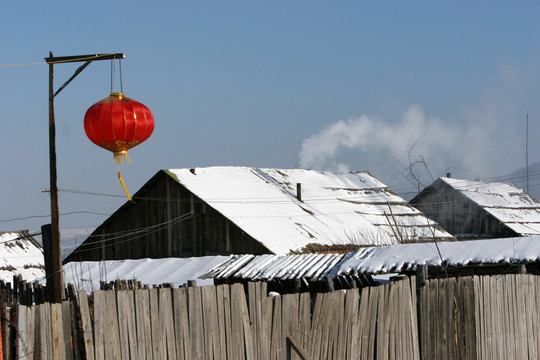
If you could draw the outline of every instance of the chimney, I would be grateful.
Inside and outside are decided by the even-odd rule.
[[[451,173],[449,172],[447,172],[446,176],[447,178],[451,178]]]
[[[302,194],[301,187],[301,183],[298,183],[296,184],[297,188],[297,199],[300,201],[302,201]]]

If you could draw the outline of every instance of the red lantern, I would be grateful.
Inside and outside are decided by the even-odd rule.
[[[95,144],[107,150],[113,152],[115,161],[118,164],[131,161],[127,152],[130,148],[134,147],[148,139],[152,134],[154,127],[154,119],[152,114],[146,106],[136,101],[123,96],[123,93],[111,93],[110,96],[98,102],[90,107],[87,111],[84,118],[84,125],[85,131],[89,139]]]

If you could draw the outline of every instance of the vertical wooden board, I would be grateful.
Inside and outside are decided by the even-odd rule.
[[[22,305],[18,305],[17,334],[17,345],[18,359],[28,359],[28,353],[27,349],[28,339],[27,316],[27,312],[30,307]]]
[[[269,332],[268,302],[267,293],[267,283],[265,282],[258,283],[257,292],[258,304],[260,316],[259,319],[259,325],[258,342],[258,347],[259,351],[258,356],[259,359],[264,359],[268,356],[269,352],[269,343],[270,339]],[[309,320],[309,308],[308,310],[308,322]]]
[[[135,301],[136,325],[137,332],[138,352],[138,360],[153,359],[152,342],[152,335],[149,293],[149,290],[145,289],[140,289],[134,291]]]
[[[232,310],[230,286],[228,285],[222,285],[220,291],[222,298],[220,298],[223,304],[223,316],[222,314],[224,329],[224,334],[222,334],[222,339],[225,335],[225,343],[227,358],[233,358],[234,350],[234,337],[232,323]]]
[[[193,359],[205,359],[204,333],[203,329],[202,310],[201,289],[198,287],[188,287],[188,316],[190,325],[191,341],[191,352]]]
[[[534,301],[535,299],[533,316],[535,329],[534,334],[536,341],[536,346],[540,354],[540,296],[536,296],[536,294],[540,293],[540,278],[537,276],[530,276],[533,280],[534,288]]]
[[[333,340],[333,358],[339,359],[343,359],[346,357],[347,349],[347,337],[348,327],[345,320],[345,298],[346,294],[345,290],[336,291],[336,305],[334,308],[333,330],[332,334],[334,335]]]
[[[513,328],[514,324],[514,311],[515,303],[513,298],[515,289],[513,287],[511,277],[504,275],[500,277],[489,277],[490,305],[492,310],[490,315],[493,322],[492,326],[493,328],[492,334],[494,347],[493,354],[504,354],[505,358],[510,359],[515,359],[516,349],[519,340],[515,339],[517,334]]]
[[[25,349],[25,354],[27,355],[27,359],[30,360],[34,359],[34,345],[35,337],[34,339],[35,333],[35,314],[36,306],[32,306],[27,308],[27,335]]]
[[[133,313],[130,309],[129,305],[130,301],[130,296],[131,291],[123,290],[117,292],[118,313],[119,331],[119,341],[122,359],[130,359],[130,343],[129,339],[128,318]],[[131,358],[137,358],[135,352]]]
[[[107,360],[112,359],[121,359],[121,354],[119,338],[119,332],[118,315],[116,299],[116,291],[110,290],[105,292],[105,305],[106,303],[105,314],[106,320],[105,337],[104,341],[105,347],[105,357]]]
[[[492,307],[493,301],[492,296],[498,296],[494,291],[492,295],[492,286],[491,276],[485,276],[483,280],[484,290],[484,304],[486,311],[485,321],[486,339],[486,345],[485,350],[488,352],[486,353],[488,360],[493,358],[492,354],[496,353],[494,341],[493,337],[496,330],[496,317],[495,319],[496,312],[492,312]]]
[[[229,293],[228,286],[224,285],[220,285],[215,287],[216,292],[217,312],[218,329],[217,334],[219,349],[222,358],[227,358],[227,332],[230,331],[230,308],[226,307],[224,297],[226,296],[224,295]],[[224,311],[228,311],[228,320],[229,322],[227,327],[226,319],[227,317]]]
[[[177,354],[177,358],[186,360],[191,359],[191,346],[189,325],[187,311],[187,297],[185,288],[175,288],[173,291],[173,308],[174,314],[175,334]]]
[[[88,303],[88,297],[86,291],[80,290],[77,296],[77,301],[78,301],[81,320],[82,332],[84,347],[84,352],[86,360],[94,360],[94,343],[93,338],[92,327]]]
[[[448,353],[448,337],[451,332],[449,328],[449,321],[450,311],[447,300],[449,296],[448,295],[448,281],[445,279],[438,279],[438,294],[437,301],[440,313],[438,325],[437,354],[443,358],[447,358],[449,354]]]
[[[483,297],[482,292],[481,281],[478,276],[473,276],[473,289],[475,296],[474,310],[475,312],[475,324],[474,331],[475,329],[476,351],[476,359],[483,359],[483,347],[484,343],[483,338],[483,325],[484,321],[483,316],[484,311],[483,306]]]
[[[387,285],[384,286],[388,288],[388,294],[385,303],[385,310],[381,313],[385,318],[385,337],[387,342],[387,346],[385,350],[385,357],[391,360],[395,360],[396,356],[397,338],[401,330],[400,328],[398,310],[399,303],[397,300],[398,282],[391,282]]]
[[[62,305],[59,303],[51,303],[50,305],[51,313],[51,317],[52,345],[52,353],[53,359],[65,359],[65,350],[63,342],[63,334]]]
[[[326,295],[328,306],[325,307],[325,313],[326,321],[325,334],[324,338],[327,339],[324,347],[323,354],[327,358],[335,358],[336,354],[333,352],[337,349],[338,343],[339,329],[343,319],[342,314],[343,306],[342,308],[341,302],[343,295],[343,291],[334,291]]]
[[[344,356],[345,359],[359,359],[359,344],[358,340],[359,336],[359,300],[360,298],[359,289],[352,289],[347,291],[345,299],[345,311],[344,318],[346,330],[344,342],[345,341],[346,352]]]
[[[398,336],[396,336],[396,354],[400,357],[405,357],[408,359],[413,359],[412,352],[412,339],[410,329],[410,297],[406,290],[409,286],[407,277],[397,282],[397,294],[396,292],[398,303],[397,313],[398,331]]]
[[[361,289],[360,297],[359,310],[359,324],[358,345],[358,349],[359,353],[357,358],[361,359],[365,359],[367,356],[367,346],[369,339],[369,315],[368,311],[369,307],[369,294],[370,288],[366,287]]]
[[[456,277],[445,278],[444,281],[447,285],[446,293],[446,306],[448,314],[447,319],[446,340],[447,338],[446,353],[448,358],[455,359],[456,357],[455,353],[456,349],[456,340],[457,342],[455,315],[455,301],[457,301],[456,296]]]
[[[506,276],[502,277],[492,276],[491,279],[492,309],[492,313],[494,317],[494,330],[493,334],[494,350],[495,354],[503,354],[505,350],[505,344],[504,339],[508,337],[513,337],[514,341],[508,344],[512,354],[509,359],[515,358],[515,356],[519,343],[516,335],[520,332],[514,327],[514,318],[517,305],[514,296],[516,290],[512,276]],[[505,286],[509,286],[514,290],[510,292],[510,298],[511,308],[505,308],[510,310],[508,319],[505,315],[509,312],[504,310],[505,306],[502,298],[500,294],[505,292]],[[505,285],[505,281],[506,280],[510,283]],[[509,329],[513,334],[508,333]]]
[[[366,359],[374,359],[376,353],[377,335],[377,330],[378,326],[383,326],[378,324],[378,319],[377,314],[379,311],[379,298],[384,298],[384,287],[380,286],[370,288],[369,305],[368,313],[369,319],[368,323],[369,327],[368,330],[369,338],[367,342],[367,355]]]
[[[176,346],[174,332],[174,323],[172,307],[171,288],[158,288],[159,304],[159,328],[163,336],[163,347],[161,350],[162,357],[172,360],[176,360]]]
[[[535,284],[534,275],[523,275],[523,285],[525,292],[526,300],[526,304],[525,306],[526,310],[527,332],[528,337],[527,339],[528,351],[528,355],[529,359],[536,359],[540,357],[539,350],[537,344],[536,338],[538,337],[537,330],[535,327],[535,314],[540,310],[536,307],[535,298]]]
[[[258,309],[257,304],[258,301],[257,296],[257,282],[247,282],[248,294],[248,306],[249,314],[251,325],[251,332],[253,340],[258,338],[259,325],[260,307]],[[259,348],[256,343],[256,348],[254,352],[254,358],[258,360],[259,352]]]
[[[241,315],[242,326],[244,335],[244,345],[245,355],[247,360],[252,360],[254,357],[254,341],[252,337],[251,330],[249,315],[246,298],[244,293],[243,286],[237,287],[234,286],[230,288],[232,289],[236,288],[237,296],[236,294],[237,302]]]
[[[377,359],[387,359],[388,351],[388,335],[390,330],[389,327],[388,305],[389,289],[390,289],[389,284],[379,286],[380,290],[380,295],[377,300],[378,300],[377,322],[376,341],[376,353]]]
[[[66,360],[72,360],[74,357],[74,353],[73,348],[78,345],[75,343],[73,333],[76,330],[72,328],[72,311],[73,303],[70,301],[63,301],[61,305],[62,305],[63,337],[64,351]]]
[[[281,301],[281,296],[277,296],[272,298],[272,303],[273,307],[272,316],[271,341],[270,344],[270,360],[279,360],[285,358],[285,349],[283,348],[282,337],[281,331],[282,327],[281,321],[282,317],[281,308],[282,310]]]
[[[517,339],[516,344],[516,358],[524,359],[528,357],[527,332],[527,311],[524,302],[526,298],[525,291],[522,280],[524,276],[523,274],[517,274],[513,275],[510,275],[514,286],[515,313],[514,323],[513,327],[515,331]]]
[[[297,338],[303,348],[310,354],[309,347],[310,343],[309,339],[310,327],[310,320],[311,312],[310,305],[311,307],[310,298],[310,293],[308,292],[300,293],[299,304],[298,334]]]
[[[158,289],[154,288],[149,290],[150,320],[151,324],[152,344],[152,353],[154,359],[163,359],[164,354],[163,349],[165,348],[164,339],[164,335],[160,328],[159,319],[159,308]]]
[[[105,299],[105,291],[100,290],[93,293],[94,301],[94,330],[95,334],[94,339],[94,349],[95,351],[94,356],[96,360],[105,359],[105,349],[104,340],[106,324],[105,313],[106,306]]]
[[[326,293],[318,293],[316,297],[311,329],[312,347],[312,351],[311,353],[314,359],[320,359],[326,357],[326,351],[325,344],[327,344],[327,340],[325,336],[328,324],[325,322],[327,321],[326,314],[326,306],[328,294]]]
[[[289,353],[290,348],[291,347],[287,346],[286,339],[287,337],[292,335],[296,337],[295,331],[297,326],[298,312],[295,312],[295,308],[297,311],[298,299],[297,294],[290,294],[286,295],[281,296],[282,307],[281,311],[282,317],[281,321],[282,327],[282,339],[283,345],[286,349],[287,353],[286,357],[293,360],[297,360],[297,354],[293,352]]]
[[[136,314],[134,301],[135,291],[133,290],[122,290],[117,292],[118,314],[119,323],[120,345],[122,356],[125,359],[135,359],[139,358],[138,349],[139,346],[138,342],[136,324]]]
[[[218,331],[219,326],[218,321],[217,308],[216,291],[214,286],[205,286],[201,288],[202,306],[204,310],[203,313],[203,327],[205,335],[205,351],[207,359],[217,359],[221,358]]]
[[[403,288],[405,292],[405,297],[408,299],[409,303],[408,305],[409,309],[411,348],[411,359],[420,359],[419,337],[418,328],[418,315],[417,309],[418,302],[416,288],[416,277],[414,276],[408,278],[408,287]]]
[[[53,359],[53,355],[51,343],[52,336],[52,330],[51,323],[52,325],[51,312],[51,308],[49,303],[43,303],[43,314],[42,318],[43,320],[42,324],[46,324],[43,330],[45,335],[44,340],[45,340],[42,344],[45,351],[45,359],[49,360]]]
[[[461,319],[464,325],[463,327],[465,335],[464,338],[464,342],[462,346],[463,356],[464,359],[476,359],[477,357],[476,324],[478,317],[476,313],[475,306],[477,296],[475,291],[474,278],[472,277],[468,277],[461,280],[463,292],[462,290],[463,307],[464,311]]]

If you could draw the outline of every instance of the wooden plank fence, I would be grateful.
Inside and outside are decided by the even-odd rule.
[[[539,276],[520,275],[478,276],[428,280],[417,287],[415,276],[384,285],[314,294],[304,293],[268,297],[266,283],[256,283],[195,287],[118,290],[99,290],[90,295],[83,291],[77,293],[74,300],[56,304],[2,306],[3,359],[247,359],[431,359],[435,358],[470,359],[538,359],[540,346],[540,298],[535,295],[540,289]]]

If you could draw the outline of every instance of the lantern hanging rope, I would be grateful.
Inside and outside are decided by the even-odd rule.
[[[118,167],[118,178],[129,200],[132,200],[121,176],[119,164],[131,162],[128,152],[128,150],[142,143],[150,137],[154,129],[154,119],[152,113],[144,104],[126,97],[122,92],[116,92],[112,91],[108,97],[101,100],[90,107],[87,111],[84,118],[84,126],[86,134],[93,143],[113,153],[114,159]],[[110,89],[114,89],[113,83]]]

